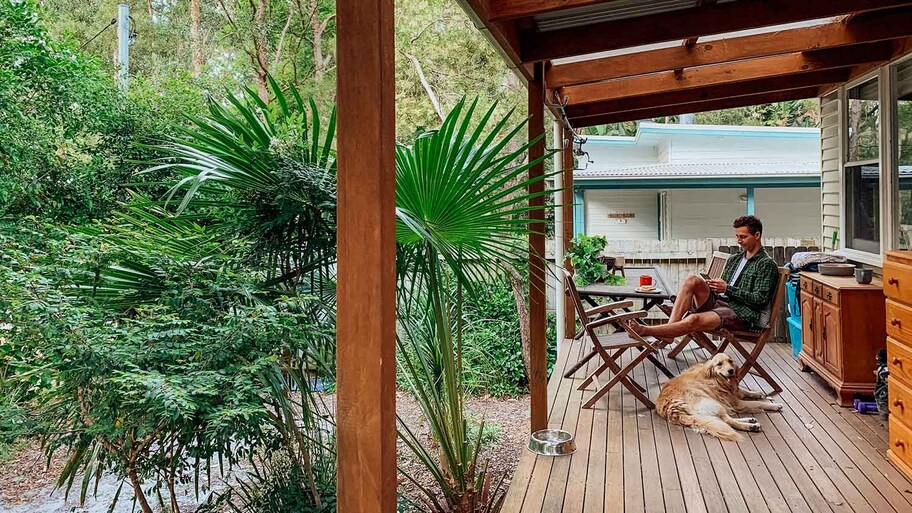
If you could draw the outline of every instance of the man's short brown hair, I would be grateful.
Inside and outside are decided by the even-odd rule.
[[[747,227],[749,232],[753,235],[763,232],[763,226],[761,221],[753,215],[749,215],[745,216],[742,216],[734,220],[733,225],[734,228]]]

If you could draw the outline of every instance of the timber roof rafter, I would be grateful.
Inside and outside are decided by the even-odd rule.
[[[528,82],[534,62],[545,62],[546,101],[554,114],[564,118],[572,127],[708,110],[818,96],[875,67],[912,52],[912,0],[661,0],[457,0],[517,73]]]

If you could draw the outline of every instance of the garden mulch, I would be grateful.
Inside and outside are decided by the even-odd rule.
[[[105,513],[120,483],[113,476],[102,479],[96,498],[90,493],[85,505],[79,506],[78,482],[74,484],[74,490],[66,500],[62,489],[55,490],[55,481],[65,461],[62,453],[55,454],[47,468],[46,458],[37,443],[26,442],[15,447],[15,452],[8,461],[0,462],[0,513]],[[468,400],[466,406],[470,416],[475,421],[485,420],[488,443],[484,448],[483,459],[489,460],[489,469],[497,475],[506,474],[505,488],[508,484],[528,440],[529,396],[517,398],[476,397]],[[419,407],[408,393],[400,391],[397,395],[397,409],[400,416],[417,435],[431,444],[430,434]],[[400,467],[424,486],[434,489],[433,480],[418,460],[411,456],[407,447],[399,442]],[[193,511],[199,502],[189,488],[177,490],[183,512]],[[411,499],[420,499],[421,495],[416,486],[403,476],[399,476],[400,493]],[[129,485],[125,485],[115,512],[132,511],[132,496]],[[328,408],[333,408],[334,397],[326,394]],[[213,481],[213,487],[219,486]]]

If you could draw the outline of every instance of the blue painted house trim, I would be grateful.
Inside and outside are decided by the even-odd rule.
[[[574,212],[573,216],[574,224],[574,236],[578,235],[585,234],[585,215],[584,194],[584,190],[579,187],[574,187]]]
[[[644,122],[638,125],[637,134],[633,136],[597,136],[588,138],[586,144],[603,144],[618,145],[635,144],[639,136],[646,134],[692,135],[711,136],[717,136],[759,138],[820,139],[819,129],[813,128],[806,129],[791,127],[787,128],[771,127],[736,126],[726,127],[718,126],[708,127],[704,125],[670,125]]]
[[[736,177],[702,178],[650,179],[616,179],[608,180],[602,179],[588,180],[576,179],[574,185],[579,188],[586,189],[672,189],[719,188],[772,188],[795,187],[820,187],[820,176],[800,176],[798,177],[760,177],[744,178]]]

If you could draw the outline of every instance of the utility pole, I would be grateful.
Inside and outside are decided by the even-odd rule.
[[[129,50],[131,35],[129,6],[126,4],[118,4],[118,23],[117,31],[118,47],[118,83],[122,89],[126,90],[128,85],[129,59]]]

